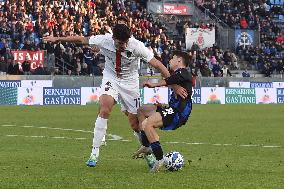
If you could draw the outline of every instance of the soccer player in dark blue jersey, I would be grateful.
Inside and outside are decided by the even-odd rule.
[[[163,160],[163,153],[162,148],[159,141],[159,137],[155,129],[159,128],[162,130],[174,130],[180,127],[186,123],[190,115],[192,108],[192,102],[191,98],[192,90],[192,78],[191,74],[187,69],[189,62],[189,56],[186,52],[178,51],[173,51],[173,57],[169,62],[172,75],[165,79],[159,81],[158,83],[144,82],[144,86],[152,88],[161,86],[165,86],[175,84],[179,85],[183,87],[187,90],[188,95],[185,99],[172,92],[170,98],[168,107],[164,107],[155,105],[145,105],[139,108],[138,112],[138,116],[141,128],[141,134],[143,146],[133,155],[136,156],[147,155],[151,150],[154,155],[156,159],[151,167],[151,171],[156,172],[160,170],[164,163]]]

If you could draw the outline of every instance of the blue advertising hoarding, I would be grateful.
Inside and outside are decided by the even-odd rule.
[[[21,80],[0,80],[0,88],[14,88],[21,87]]]
[[[273,88],[273,83],[271,82],[250,82],[250,88]]]
[[[277,103],[280,104],[284,104],[284,88],[278,88],[277,91]]]
[[[192,92],[192,103],[195,104],[201,104],[201,88],[194,88]]]
[[[81,88],[60,88],[44,87],[43,90],[43,105],[81,105]]]

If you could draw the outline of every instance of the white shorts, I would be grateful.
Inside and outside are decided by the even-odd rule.
[[[141,102],[140,102],[139,81],[132,82],[114,79],[106,77],[104,77],[102,81],[101,90],[101,95],[105,94],[113,97],[115,101],[121,104],[121,109],[122,111],[126,111],[133,114],[137,114],[137,110],[140,106]]]

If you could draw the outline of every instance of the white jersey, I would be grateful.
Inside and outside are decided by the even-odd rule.
[[[112,34],[101,35],[91,36],[89,40],[89,44],[98,46],[101,50],[100,53],[105,56],[105,68],[102,75],[116,79],[123,80],[138,80],[139,78],[138,69],[141,58],[149,62],[154,56],[153,52],[152,52],[140,41],[132,37],[129,40],[128,45],[125,51],[121,53],[121,58],[120,65],[117,65],[116,58],[116,50],[112,36]],[[119,69],[116,68],[119,67]]]

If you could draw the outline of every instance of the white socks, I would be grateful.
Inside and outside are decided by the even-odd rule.
[[[98,116],[96,121],[95,123],[94,134],[93,141],[93,145],[92,154],[96,156],[97,158],[99,155],[99,148],[101,145],[101,143],[106,133],[107,127],[107,119],[102,118]]]
[[[101,145],[101,146],[104,145],[106,146],[106,136],[105,134],[102,140]]]

